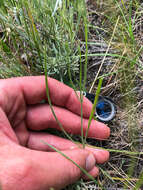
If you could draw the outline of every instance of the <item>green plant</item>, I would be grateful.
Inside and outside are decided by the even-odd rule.
[[[56,1],[52,1],[44,0],[42,2],[37,0],[33,1],[19,0],[21,1],[2,1],[1,5],[0,14],[0,22],[2,38],[1,39],[1,62],[3,62],[1,73],[1,77],[6,77],[6,73],[3,75],[3,69],[7,68],[7,77],[21,75],[21,73],[16,73],[14,68],[12,74],[11,71],[12,67],[11,64],[16,61],[17,65],[16,67],[23,68],[24,72],[27,65],[27,74],[39,74],[44,72],[42,63],[44,58],[43,46],[43,42],[45,42],[47,49],[47,60],[48,74],[55,77],[62,81],[67,77],[67,73],[69,64],[73,75],[78,72],[78,57],[75,56],[77,52],[76,47],[75,34],[73,34],[74,26],[74,22],[73,17],[75,13],[75,7],[73,6],[69,11],[64,7],[56,11],[54,16],[52,15]]]

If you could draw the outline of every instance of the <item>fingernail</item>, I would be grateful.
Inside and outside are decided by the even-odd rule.
[[[95,166],[96,161],[93,154],[89,154],[87,158],[86,159],[86,170],[89,171]]]

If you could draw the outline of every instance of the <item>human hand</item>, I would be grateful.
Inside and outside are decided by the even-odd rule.
[[[107,151],[95,149],[87,147],[85,149],[79,148],[73,142],[41,131],[48,128],[53,128],[61,130],[56,122],[48,104],[48,103],[43,104],[39,103],[43,100],[47,100],[46,93],[44,76],[40,76],[36,77],[30,77],[16,78],[0,80],[0,183],[2,187],[2,190],[46,190],[51,188],[60,189],[69,184],[74,182],[81,177],[86,178],[78,168],[71,162],[58,153],[51,150],[49,146],[40,141],[44,141],[60,150],[74,161],[81,167],[85,169],[95,178],[98,174],[98,169],[95,165],[95,163],[103,163],[108,160],[109,154]],[[80,103],[76,96],[74,91],[69,87],[53,79],[48,78],[50,96],[56,116],[63,126],[66,131],[73,134],[80,134],[81,132]],[[89,137],[100,139],[105,139],[109,137],[110,131],[106,125],[96,121],[92,121],[89,131],[88,136]],[[83,103],[83,128],[85,133],[88,123],[88,119],[91,111],[92,105],[85,97]]]

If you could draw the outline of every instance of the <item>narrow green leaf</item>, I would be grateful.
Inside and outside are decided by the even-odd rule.
[[[99,95],[101,90],[103,79],[104,78],[100,78],[99,81],[96,93],[93,106],[92,109],[89,119],[88,123],[88,127],[86,131],[85,138],[85,142],[86,144],[86,139],[88,135],[88,130],[89,132],[90,125],[95,113],[96,107],[98,100]]]

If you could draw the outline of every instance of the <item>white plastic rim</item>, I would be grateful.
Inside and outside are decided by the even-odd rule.
[[[116,109],[114,105],[114,103],[113,103],[109,100],[105,98],[103,98],[103,101],[108,103],[110,105],[111,109],[111,111],[110,115],[106,118],[101,117],[98,115],[96,109],[95,111],[95,115],[100,121],[107,122],[113,119],[116,113]],[[86,97],[86,92],[85,91],[81,91],[83,95],[84,96]],[[79,92],[80,92],[80,91],[76,91]]]
[[[100,121],[107,122],[113,119],[115,115],[116,109],[115,111],[115,107],[112,102],[111,103],[108,99],[103,99],[105,103],[106,102],[110,105],[111,109],[111,111],[110,115],[106,118],[101,117],[97,114],[97,110],[95,114],[96,116]]]

